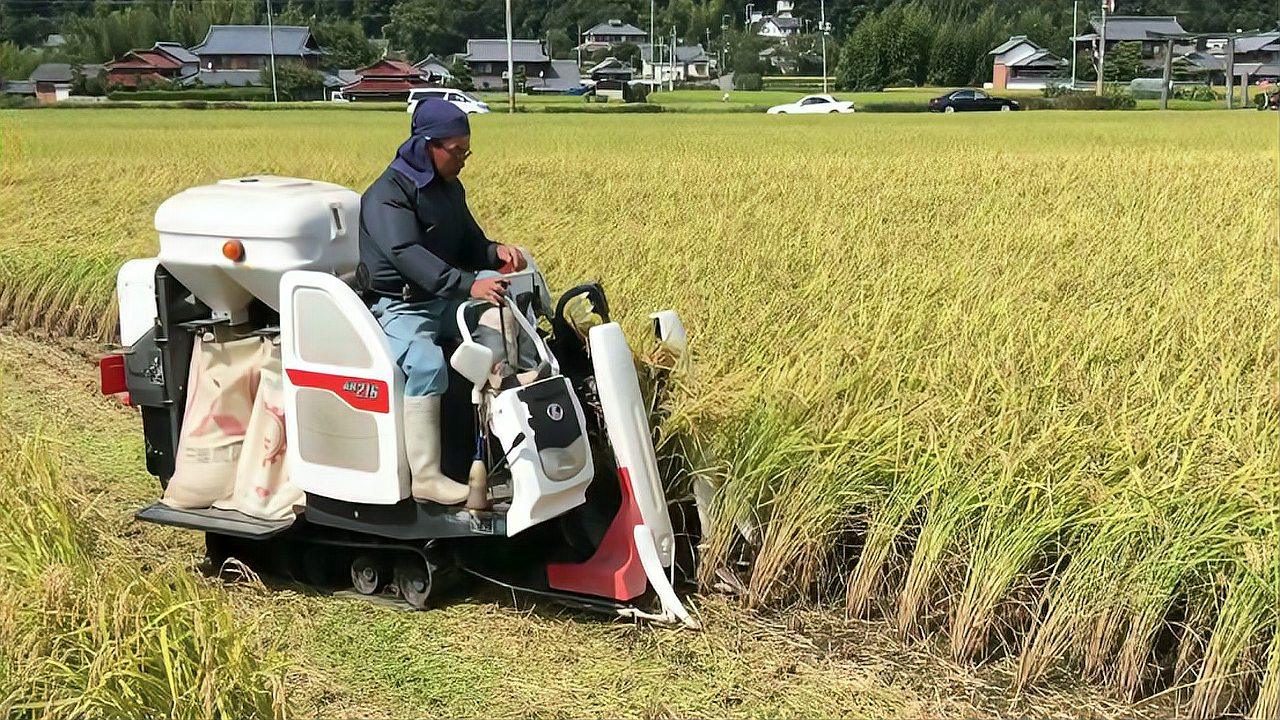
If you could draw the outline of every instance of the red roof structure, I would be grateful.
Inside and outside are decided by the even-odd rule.
[[[390,58],[385,58],[357,70],[358,80],[343,87],[340,92],[349,99],[406,99],[410,90],[432,86],[421,70],[406,62]]]
[[[104,68],[108,85],[118,85],[134,87],[145,81],[153,82],[178,79],[185,75],[184,66],[191,65],[190,70],[194,71],[194,63],[177,53],[186,53],[185,49],[170,43],[156,43],[152,48],[131,50],[119,58],[105,64]]]

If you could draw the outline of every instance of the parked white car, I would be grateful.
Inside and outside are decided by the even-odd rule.
[[[830,95],[819,94],[806,96],[796,102],[774,106],[767,110],[767,114],[817,114],[840,113],[854,113],[853,103],[848,101],[838,101]]]
[[[490,113],[489,106],[482,101],[459,90],[444,88],[427,88],[411,90],[408,100],[407,109],[408,114],[413,113],[419,101],[429,97],[438,97],[450,102],[467,114]]]

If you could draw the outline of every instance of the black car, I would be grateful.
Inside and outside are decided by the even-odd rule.
[[[971,89],[957,89],[929,101],[929,110],[935,112],[990,111],[1008,111],[1019,110],[1020,106],[1016,101],[1006,98],[993,97],[982,91]]]

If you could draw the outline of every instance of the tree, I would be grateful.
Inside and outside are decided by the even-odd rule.
[[[323,75],[318,71],[296,62],[278,62],[275,75],[278,94],[288,100],[304,100],[319,99],[323,97],[324,83]],[[263,84],[269,87],[271,83],[271,69],[268,65],[261,71],[260,78]]]
[[[469,90],[473,89],[473,82],[470,68],[465,61],[455,58],[450,67],[450,72],[453,77],[453,84],[456,88],[464,90]]]
[[[873,14],[864,19],[847,38],[840,49],[840,57],[836,70],[836,84],[842,89],[860,91],[877,91],[883,89],[887,73],[881,47],[881,19]]]
[[[78,96],[101,96],[106,94],[106,88],[104,79],[104,75],[97,75],[90,77],[85,76],[79,69],[76,69],[73,74],[71,93]]]
[[[1126,82],[1142,75],[1144,68],[1141,59],[1141,45],[1137,42],[1121,42],[1108,49],[1105,55],[1104,64],[1104,79],[1108,82]]]
[[[315,25],[312,30],[316,40],[326,51],[324,61],[329,67],[344,68],[357,68],[370,64],[378,58],[379,51],[369,42],[359,24],[353,21],[329,20]],[[411,58],[412,62],[421,58]]]
[[[748,74],[763,75],[766,70],[765,64],[760,58],[760,52],[764,50],[768,44],[766,40],[752,32],[736,33],[731,40],[729,64],[735,74]]]
[[[41,52],[20,49],[14,42],[0,42],[0,77],[7,79],[24,79],[30,76],[31,72],[44,60]]]
[[[576,45],[573,41],[569,33],[560,28],[552,29],[547,32],[547,51],[550,56],[554,58],[569,58],[571,52]]]
[[[641,51],[638,45],[628,42],[623,42],[612,45],[609,49],[609,54],[628,66],[634,68],[641,62]]]
[[[410,57],[422,58],[429,54],[443,54],[460,50],[466,38],[457,30],[457,23],[452,4],[441,0],[404,0],[395,4],[390,11],[390,22],[387,27],[387,36],[393,45],[404,50]]]

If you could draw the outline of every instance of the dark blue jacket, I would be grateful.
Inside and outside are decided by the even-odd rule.
[[[360,212],[360,259],[369,272],[371,290],[379,294],[400,297],[407,284],[415,299],[445,298],[458,299],[467,298],[477,271],[498,268],[502,264],[497,255],[497,244],[489,241],[467,208],[464,188],[458,180],[445,180],[437,176],[420,189],[395,170],[389,168],[363,193]]]

